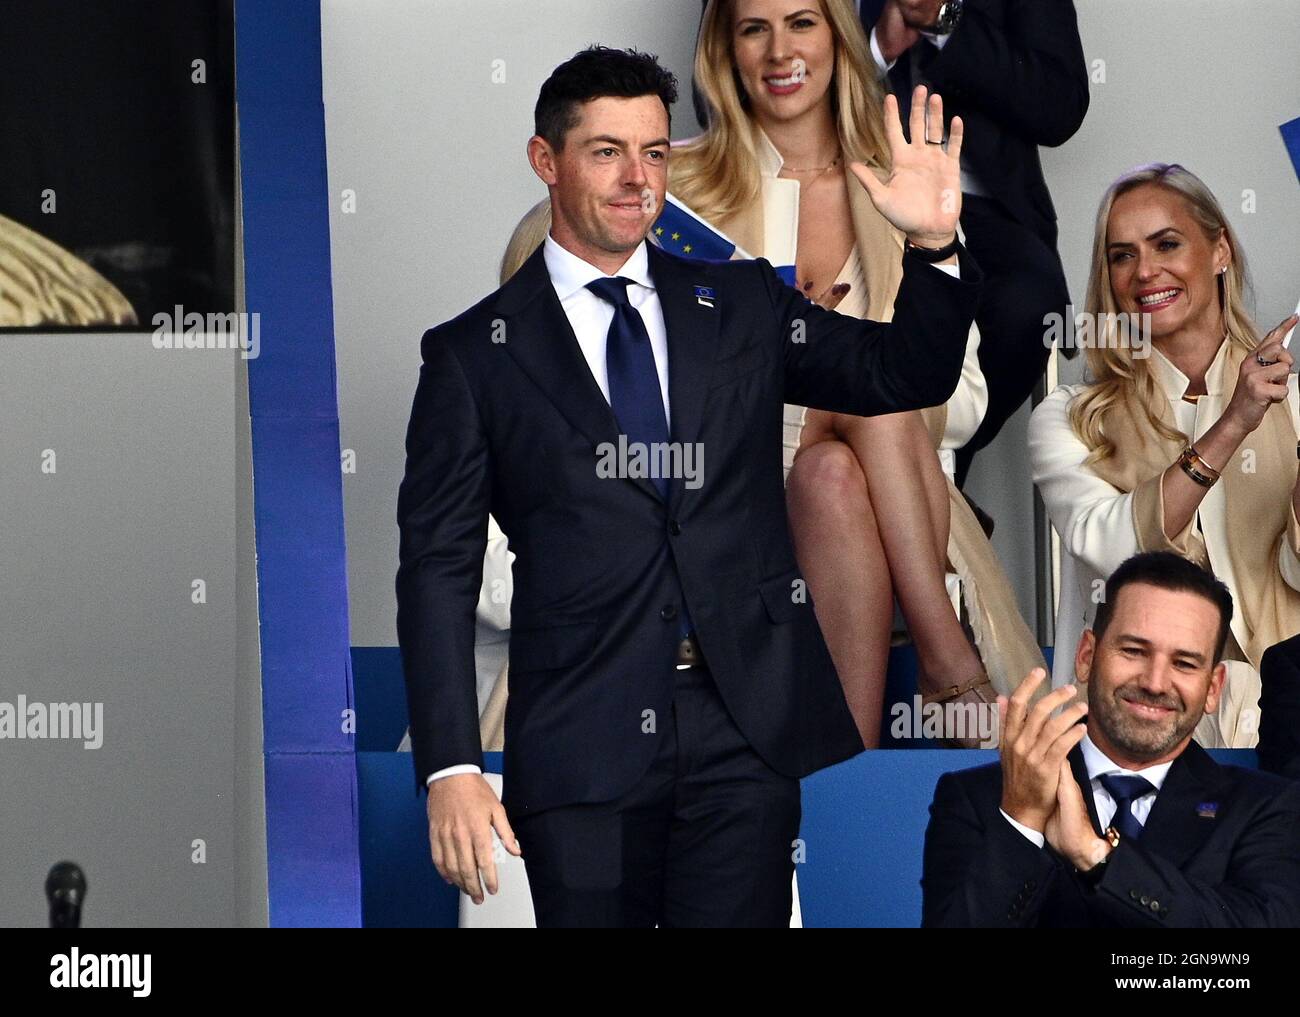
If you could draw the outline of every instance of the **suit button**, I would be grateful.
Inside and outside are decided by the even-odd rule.
[[[1130,890],[1129,895],[1130,899],[1135,901],[1138,900],[1138,894],[1136,890]]]
[[[1150,903],[1150,909],[1154,912],[1160,912],[1161,908],[1160,904],[1158,900],[1153,899]]]
[[[672,536],[678,536],[681,532],[681,526],[676,520],[672,520],[669,524],[669,531]]]
[[[677,609],[674,605],[670,604],[663,607],[660,612],[661,619],[665,621],[672,621],[677,615]]]
[[[1139,903],[1144,907],[1148,906],[1151,902],[1149,897],[1143,894],[1139,899]]]

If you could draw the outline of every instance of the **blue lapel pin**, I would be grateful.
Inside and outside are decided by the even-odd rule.
[[[1196,812],[1198,817],[1203,818],[1213,819],[1217,817],[1218,802],[1204,802],[1197,805]]]
[[[714,307],[715,292],[713,288],[702,286],[694,286],[694,294],[698,304],[710,308]]]

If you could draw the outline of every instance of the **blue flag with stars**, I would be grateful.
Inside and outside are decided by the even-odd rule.
[[[1300,178],[1300,117],[1279,125],[1279,129],[1292,164],[1298,178]]]
[[[662,214],[650,231],[651,238],[664,250],[683,257],[709,261],[741,260],[753,257],[671,195],[667,194]],[[795,266],[773,266],[780,277],[790,286],[795,285]]]

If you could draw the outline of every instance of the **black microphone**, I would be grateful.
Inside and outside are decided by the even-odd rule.
[[[49,908],[49,928],[61,929],[80,928],[82,902],[86,892],[86,881],[82,870],[75,863],[64,861],[53,866],[48,874],[45,887]]]

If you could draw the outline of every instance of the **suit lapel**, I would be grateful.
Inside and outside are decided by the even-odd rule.
[[[597,446],[607,441],[617,446],[620,429],[612,409],[599,388],[551,283],[544,259],[544,248],[540,245],[498,294],[496,309],[505,319],[505,345],[509,354],[550,400],[564,417],[592,443],[593,468]],[[649,478],[626,478],[657,501],[660,495]]]
[[[1083,794],[1093,828],[1098,836],[1102,836],[1105,832],[1101,827],[1090,780],[1081,748],[1077,744],[1070,752],[1068,756],[1072,772]]]
[[[1141,841],[1144,848],[1181,866],[1189,858],[1197,851],[1217,826],[1219,810],[1227,804],[1223,801],[1226,779],[1223,769],[1195,742],[1190,742],[1172,765],[1158,794],[1143,829]],[[1203,804],[1212,808],[1202,810]]]
[[[686,261],[668,255],[648,242],[649,265],[663,312],[667,338],[671,440],[685,446],[697,440],[710,381],[712,365],[718,351],[718,340],[723,294],[716,294],[711,306],[699,303],[694,286],[711,281],[707,263]],[[684,477],[673,477],[670,485],[669,504],[670,515],[676,513],[685,494]]]

